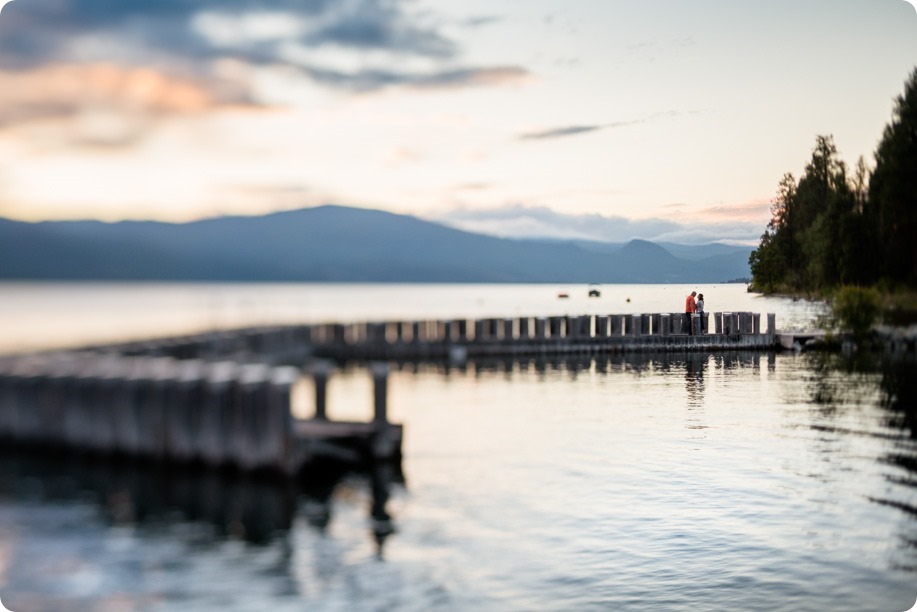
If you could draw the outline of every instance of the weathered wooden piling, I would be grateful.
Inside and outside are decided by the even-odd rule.
[[[324,412],[324,386],[329,371],[317,363],[311,370],[317,381],[317,416],[315,426],[298,436],[291,410],[291,390],[302,374],[300,368],[228,362],[209,363],[199,360],[179,360],[168,357],[135,357],[77,352],[53,355],[28,355],[0,361],[0,438],[26,444],[67,447],[102,454],[118,453],[156,461],[186,462],[199,460],[215,466],[230,465],[246,470],[263,470],[291,474],[299,470],[305,461],[322,456],[322,443],[331,438],[351,458],[394,457],[400,453],[401,427],[387,422],[386,391],[388,371],[384,364],[373,368],[375,391],[373,422],[369,423],[330,422]]]

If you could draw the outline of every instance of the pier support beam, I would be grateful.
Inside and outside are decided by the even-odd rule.
[[[595,337],[600,338],[608,338],[608,316],[604,315],[595,315]]]
[[[623,335],[624,325],[624,315],[610,315],[610,329],[611,327],[610,335],[615,337]]]
[[[394,456],[397,451],[397,440],[393,428],[388,421],[387,412],[387,386],[389,371],[388,365],[384,363],[372,363],[371,370],[373,379],[374,399],[374,414],[373,423],[374,431],[371,451],[374,458],[379,459],[385,459]]]
[[[547,324],[547,319],[544,317],[538,317],[534,319],[534,339],[542,340],[546,338],[548,325]]]
[[[518,320],[518,336],[520,340],[525,340],[529,339],[530,335],[530,317],[520,317]]]
[[[330,366],[327,362],[321,361],[313,364],[310,370],[314,385],[315,397],[315,409],[314,418],[320,420],[327,420],[327,411],[326,407],[327,401],[327,384],[330,372]]]

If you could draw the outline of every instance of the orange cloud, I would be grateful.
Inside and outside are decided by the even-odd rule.
[[[731,205],[720,205],[703,208],[689,215],[695,219],[699,218],[711,222],[732,222],[739,221],[756,222],[769,219],[771,203],[769,200],[755,200],[750,202]]]
[[[238,88],[228,83],[175,78],[150,68],[127,67],[106,63],[84,65],[70,64],[52,64],[28,71],[0,71],[0,89],[4,94],[0,99],[0,125],[8,125],[40,119],[66,117],[88,110],[109,110],[153,116],[199,113],[220,106],[250,103]]]

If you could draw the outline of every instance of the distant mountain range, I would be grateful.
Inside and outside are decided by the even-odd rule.
[[[621,244],[581,241],[517,240],[474,234],[408,216],[379,211],[329,205],[252,217],[221,217],[180,224],[145,221],[107,223],[96,221],[60,221],[31,223],[0,219],[0,279],[45,280],[239,281],[436,282],[680,283],[721,282],[750,276],[747,258],[752,248],[715,244],[696,246],[654,243],[636,240]]]

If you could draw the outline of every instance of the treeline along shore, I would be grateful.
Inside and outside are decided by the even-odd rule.
[[[906,82],[903,93],[895,101],[891,120],[886,126],[874,155],[875,163],[871,169],[862,156],[852,171],[840,160],[832,135],[818,135],[810,160],[799,178],[788,172],[781,180],[772,207],[772,216],[757,248],[749,257],[752,276],[751,290],[767,293],[780,293],[839,299],[843,306],[864,315],[883,309],[898,322],[917,320],[917,71],[916,67]]]

